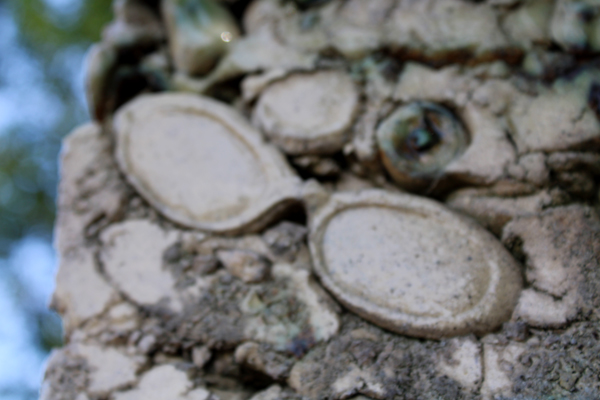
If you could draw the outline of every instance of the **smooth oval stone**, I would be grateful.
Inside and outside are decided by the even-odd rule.
[[[306,74],[294,74],[269,86],[263,93],[258,101],[254,115],[255,120],[269,138],[287,153],[295,155],[332,153],[341,149],[347,140],[346,133],[351,126],[358,108],[358,92],[350,76],[344,72],[332,70]]]
[[[208,98],[187,94],[161,94],[142,96],[121,109],[115,117],[116,151],[117,161],[129,181],[149,203],[170,219],[183,225],[213,232],[232,234],[258,230],[277,216],[300,197],[301,182],[277,150],[264,142],[259,132],[250,126],[245,119],[229,106]]]
[[[450,211],[439,203],[421,197],[378,190],[367,190],[361,192],[335,194],[313,217],[311,223],[310,246],[316,272],[324,286],[344,305],[362,317],[380,326],[405,335],[427,338],[437,338],[474,333],[480,334],[496,328],[510,317],[523,285],[519,265],[497,239],[479,225]]]

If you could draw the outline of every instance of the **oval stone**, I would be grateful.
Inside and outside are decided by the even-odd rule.
[[[261,134],[249,125],[245,119],[230,107],[212,99],[189,94],[144,95],[121,109],[115,117],[116,155],[118,163],[129,181],[148,202],[168,218],[185,226],[218,233],[236,234],[260,229],[299,199],[301,182],[278,151],[263,141]]]
[[[346,133],[351,126],[358,108],[358,92],[350,76],[342,71],[328,70],[307,74],[294,74],[269,86],[262,94],[255,109],[254,119],[270,139],[285,152],[292,155],[333,153],[341,149],[347,140]]]
[[[373,323],[401,334],[426,338],[437,338],[492,331],[510,317],[522,287],[520,266],[495,237],[474,222],[452,212],[437,202],[421,197],[378,190],[368,190],[356,193],[337,193],[315,213],[311,222],[310,246],[316,272],[324,286],[346,307]]]

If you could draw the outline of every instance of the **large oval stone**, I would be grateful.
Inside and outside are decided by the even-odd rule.
[[[264,142],[260,133],[250,126],[245,119],[229,106],[208,98],[187,94],[162,94],[141,97],[124,107],[115,117],[116,151],[118,163],[132,185],[156,208],[168,218],[183,225],[208,231],[235,234],[259,229],[276,217],[285,207],[299,199],[301,182],[277,150]]]
[[[311,223],[310,244],[316,271],[323,284],[341,303],[367,320],[401,334],[427,338],[436,338],[491,331],[510,317],[522,287],[522,279],[519,265],[495,237],[475,223],[450,211],[437,202],[420,197],[377,190],[370,190],[357,193],[342,193],[334,195],[314,216]]]

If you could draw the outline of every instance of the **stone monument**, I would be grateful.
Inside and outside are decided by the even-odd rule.
[[[93,122],[74,130],[63,143],[55,243],[61,261],[52,306],[63,316],[66,346],[51,354],[41,398],[86,400],[481,399],[591,399],[600,397],[600,220],[598,216],[600,171],[600,4],[591,0],[114,0],[114,21],[103,32],[102,41],[90,50],[87,65],[87,95]]]

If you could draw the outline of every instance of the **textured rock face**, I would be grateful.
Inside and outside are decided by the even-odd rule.
[[[88,96],[95,121],[75,131],[64,140],[55,242],[61,261],[53,303],[65,321],[66,345],[49,360],[42,399],[180,399],[184,400],[383,399],[588,399],[600,397],[600,258],[599,178],[600,174],[600,75],[596,69],[598,9],[593,1],[339,0],[309,1],[115,0],[115,19],[88,60]],[[145,92],[167,91],[133,96],[128,76]]]

